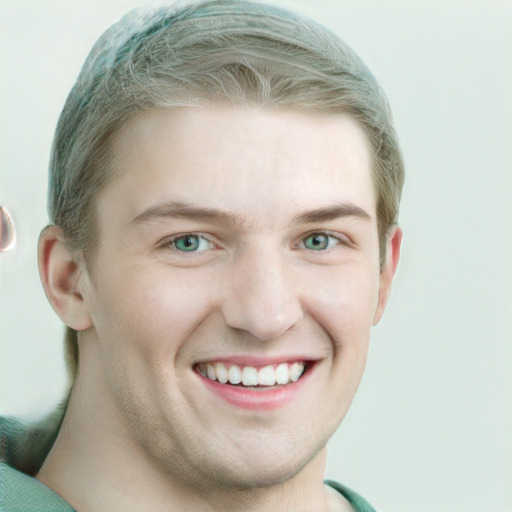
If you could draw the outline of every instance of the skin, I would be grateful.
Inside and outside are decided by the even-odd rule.
[[[57,227],[51,227],[42,233],[39,247],[41,276],[48,298],[65,323],[79,331],[80,368],[60,436],[37,477],[82,512],[96,510],[228,510],[234,505],[241,511],[276,510],[310,511],[351,510],[347,502],[324,486],[325,445],[346,414],[364,371],[371,326],[379,321],[388,298],[399,255],[401,230],[391,229],[384,268],[380,269],[375,196],[366,137],[357,123],[348,117],[305,114],[283,110],[217,106],[145,113],[124,125],[116,136],[112,151],[116,177],[97,197],[100,242],[93,260],[86,265],[79,254],[70,254]],[[309,359],[315,362],[304,384],[289,403],[268,411],[254,411],[232,405],[207,390],[194,368],[194,363],[236,357]],[[200,237],[198,251],[180,250],[184,233]],[[311,233],[325,234],[328,248],[321,250],[311,246]],[[199,215],[198,209],[208,209],[208,215]]]

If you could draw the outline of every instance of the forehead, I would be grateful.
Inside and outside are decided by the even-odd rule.
[[[218,106],[213,108],[186,108],[147,112],[127,122],[115,136],[112,147],[113,165],[116,175],[106,193],[99,194],[99,205],[107,194],[109,202],[121,202],[127,215],[134,217],[154,204],[172,201],[230,210],[257,223],[276,219],[276,215],[293,216],[299,211],[342,202],[354,203],[375,216],[375,199],[367,137],[358,123],[348,116],[309,114],[286,110],[273,110],[260,108]]]

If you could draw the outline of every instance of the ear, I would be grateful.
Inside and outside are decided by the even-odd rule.
[[[376,325],[381,319],[390,295],[392,282],[398,265],[400,255],[400,251],[403,233],[401,229],[395,225],[388,235],[386,251],[386,259],[380,275],[380,283],[377,307],[374,316],[373,325]]]
[[[45,293],[51,305],[57,314],[66,325],[77,331],[82,331],[87,329],[93,324],[84,297],[85,282],[88,278],[83,261],[77,262],[64,241],[61,229],[52,225],[47,227],[41,232],[38,245],[38,260],[40,276]]]

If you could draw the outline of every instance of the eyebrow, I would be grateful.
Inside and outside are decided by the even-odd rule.
[[[345,217],[354,217],[366,220],[370,220],[371,216],[362,208],[352,203],[342,203],[311,210],[298,215],[294,217],[293,222],[298,224],[305,223],[325,222],[327,221],[334,220]]]
[[[154,205],[150,207],[137,216],[132,220],[132,224],[139,224],[165,218],[184,218],[202,221],[207,220],[211,222],[222,224],[235,227],[242,225],[242,217],[232,212],[211,208],[196,207],[185,203],[177,202],[169,202]]]
[[[244,223],[241,215],[233,212],[211,208],[197,207],[186,203],[178,202],[167,202],[154,205],[145,210],[134,218],[131,223],[134,224],[140,224],[156,220],[168,218],[183,218],[220,224],[238,228],[243,227]],[[298,224],[324,222],[334,220],[345,217],[354,217],[370,221],[371,217],[365,210],[358,206],[348,202],[340,204],[331,205],[310,210],[295,216],[292,220],[292,224]]]

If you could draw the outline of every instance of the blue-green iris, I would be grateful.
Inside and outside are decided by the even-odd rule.
[[[193,235],[188,235],[177,238],[173,241],[175,248],[181,251],[192,252],[197,250],[199,246],[200,240],[199,236]]]
[[[318,233],[310,235],[304,239],[304,245],[307,249],[316,250],[326,250],[329,246],[329,236],[324,234]]]

